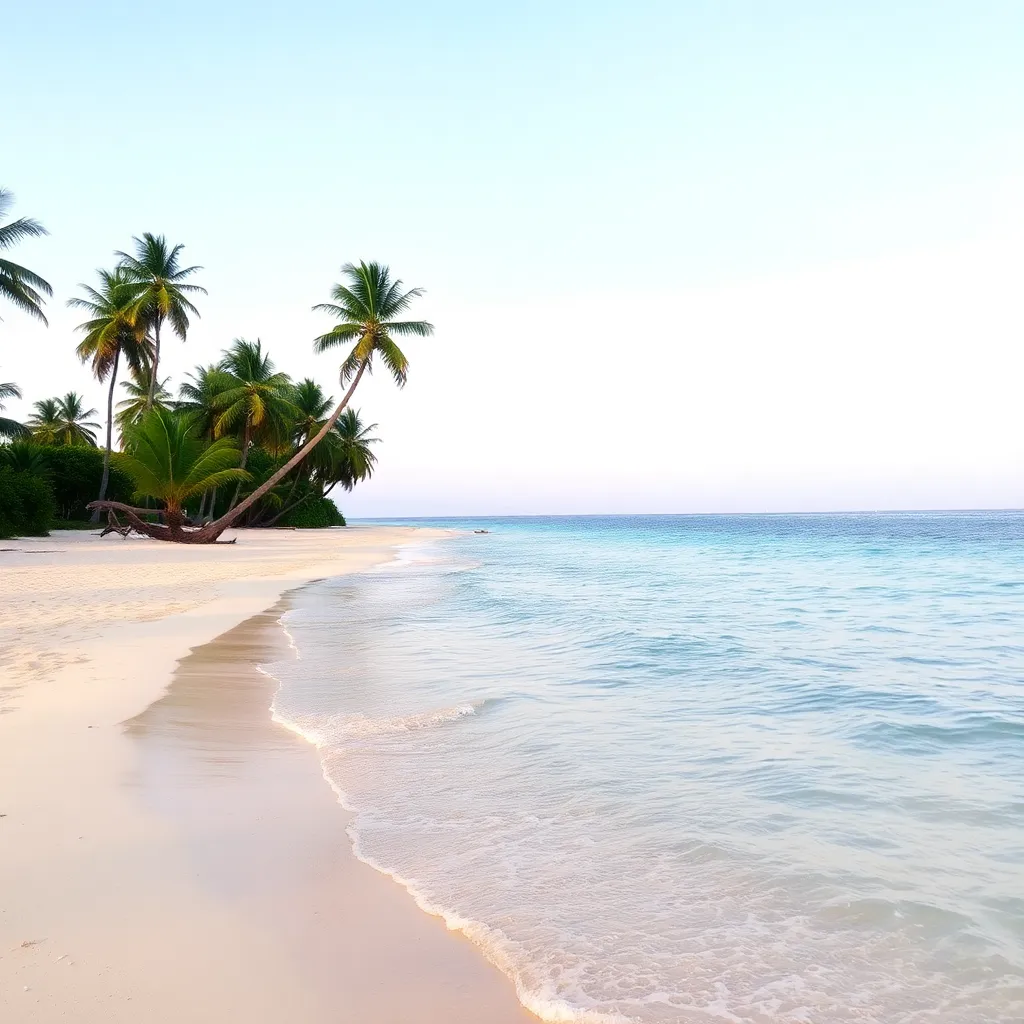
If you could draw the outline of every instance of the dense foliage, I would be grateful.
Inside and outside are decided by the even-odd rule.
[[[82,521],[88,519],[87,504],[95,499],[101,480],[103,468],[103,452],[95,448],[70,445],[41,445],[34,442],[16,441],[0,447],[0,464],[9,470],[33,476],[50,495],[51,512],[49,518],[58,521]],[[115,500],[129,501],[135,490],[133,480],[117,468],[111,470],[107,493]]]
[[[53,523],[54,517],[54,502],[53,493],[44,478],[29,471],[12,469],[9,465],[0,463],[0,538],[5,539],[18,536],[46,536]]]
[[[345,392],[338,402],[310,378],[297,382],[276,367],[259,340],[236,339],[213,365],[197,367],[175,391],[161,375],[161,328],[183,341],[198,310],[190,299],[207,292],[190,278],[203,268],[183,265],[181,244],[170,244],[163,236],[146,233],[133,239],[133,252],[117,252],[114,270],[99,270],[94,285],[83,284],[67,305],[86,314],[75,353],[106,386],[105,425],[91,419],[98,414],[75,392],[34,401],[27,423],[0,416],[0,461],[7,475],[5,530],[40,531],[51,521],[73,523],[109,515],[127,517],[135,529],[166,539],[208,544],[230,526],[330,527],[346,522],[329,495],[338,486],[348,491],[375,472],[375,424],[365,424],[349,403],[362,376],[381,363],[401,388],[406,382],[409,362],[398,341],[411,336],[426,337],[434,332],[430,322],[404,319],[421,289],[404,289],[385,264],[346,264],[329,302],[312,307],[333,317],[336,325],[314,340],[314,352],[345,348],[340,377]],[[0,295],[45,322],[41,307],[50,287],[34,273],[0,259]],[[25,218],[0,227],[0,250],[45,230],[36,222]],[[6,399],[22,397],[15,383],[1,383],[0,412]],[[0,220],[11,195],[0,189]],[[118,387],[126,397],[115,402]]]

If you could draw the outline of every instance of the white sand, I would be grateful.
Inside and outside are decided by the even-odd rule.
[[[191,547],[72,533],[31,541],[0,542],[0,1022],[92,1022],[322,1021],[380,1024],[421,1021],[517,1023],[531,1019],[515,1000],[511,986],[473,947],[418,910],[405,892],[352,857],[344,832],[344,817],[323,779],[312,748],[269,722],[267,683],[252,670],[259,648],[277,636],[267,615],[252,620],[288,590],[311,579],[369,568],[389,558],[418,532],[402,528],[353,528],[329,531],[239,531],[236,545]]]

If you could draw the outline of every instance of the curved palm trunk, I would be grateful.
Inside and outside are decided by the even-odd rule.
[[[281,468],[233,509],[229,511],[223,516],[195,533],[196,542],[213,542],[228,528],[250,507],[267,493],[294,468],[300,464],[333,427],[348,404],[367,366],[365,359],[360,365],[348,390],[337,407],[315,436],[311,439]]]
[[[284,476],[301,463],[332,428],[348,404],[367,366],[367,360],[360,363],[352,383],[342,400],[317,434],[310,440],[282,467],[278,470],[264,483],[218,520],[196,530],[184,530],[179,527],[177,533],[172,532],[171,526],[159,526],[143,523],[133,511],[121,503],[108,501],[91,503],[90,508],[97,507],[123,511],[135,529],[155,539],[191,543],[213,543],[246,511],[274,487]]]
[[[146,405],[146,411],[150,410],[153,406],[158,375],[160,354],[160,334],[161,318],[157,317],[154,322],[154,354],[151,372],[151,378]]]
[[[98,497],[98,501],[105,500],[109,479],[109,470],[112,446],[113,398],[120,354],[120,345],[118,345],[111,371],[111,379],[108,394],[108,408],[106,438],[106,443],[100,487]],[[100,518],[100,508],[95,508],[90,519],[92,523],[98,523]]]
[[[153,510],[137,508],[115,501],[92,502],[88,507],[92,509],[98,508],[121,513],[125,516],[132,528],[138,532],[153,539],[185,543],[209,543],[214,542],[200,536],[201,531],[183,529],[180,520],[176,524],[166,525],[153,524],[139,518],[140,514],[153,514]],[[162,509],[158,514],[166,516],[166,512]],[[235,543],[233,540],[222,543]]]
[[[244,469],[246,465],[251,439],[251,427],[247,418],[243,432],[243,440],[241,452],[241,458],[239,468]],[[236,490],[227,510],[229,512],[235,507],[238,502],[243,481],[239,480],[236,486]]]

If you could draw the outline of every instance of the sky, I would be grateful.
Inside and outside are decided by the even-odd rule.
[[[0,185],[16,193],[15,214],[37,217],[51,233],[8,254],[52,282],[48,329],[6,305],[0,308],[0,380],[15,380],[26,393],[6,414],[27,415],[32,400],[76,389],[102,411],[106,393],[74,356],[79,315],[64,303],[146,230],[182,243],[208,293],[186,340],[165,339],[163,365],[175,385],[237,337],[260,338],[282,370],[337,392],[337,355],[314,356],[310,340],[331,324],[316,312],[346,261],[383,260],[408,285],[427,289],[418,311],[437,326],[433,339],[409,339],[410,381],[400,392],[382,372],[360,386],[355,404],[381,437],[377,474],[338,503],[350,517],[509,514],[810,511],[1024,506],[1024,437],[1019,416],[1024,342],[1024,3],[991,1],[830,3],[765,0],[532,2],[250,3],[187,0],[174,6],[56,2],[4,11]]]

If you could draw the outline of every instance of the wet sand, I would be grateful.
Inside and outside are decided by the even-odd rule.
[[[83,539],[18,542],[24,556],[0,565],[22,592],[0,599],[0,639],[5,640],[7,700],[0,718],[0,996],[0,1020],[15,1022],[278,1022],[299,1020],[384,1024],[414,1022],[525,1022],[534,1019],[517,1002],[511,983],[467,941],[418,909],[404,890],[353,857],[345,830],[347,816],[324,780],[314,748],[270,719],[272,681],[255,669],[283,640],[275,611],[259,612],[306,578],[378,564],[411,538],[408,532],[349,534],[310,547],[309,536],[281,535],[202,555],[141,541],[138,547],[104,548]],[[118,587],[128,596],[120,611],[89,621],[88,608],[108,605]],[[182,596],[182,576],[207,580]],[[18,630],[18,606],[27,607],[30,628]],[[151,615],[163,599],[165,615]]]

